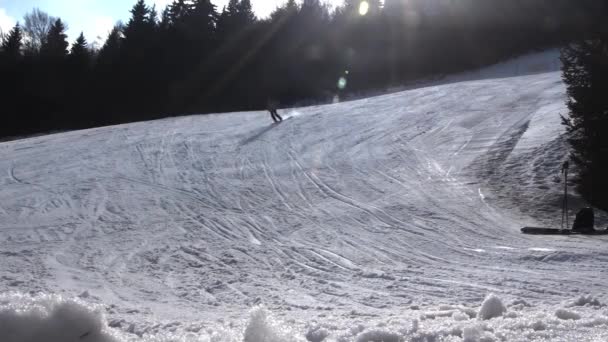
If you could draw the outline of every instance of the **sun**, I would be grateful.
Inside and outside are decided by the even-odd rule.
[[[369,9],[369,3],[366,1],[361,1],[360,5],[359,6],[359,13],[361,16],[365,16],[368,13]]]

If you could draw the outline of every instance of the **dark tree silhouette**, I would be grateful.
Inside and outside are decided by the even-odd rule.
[[[91,52],[89,49],[88,44],[82,32],[77,39],[73,44],[70,51],[69,58],[71,66],[75,67],[81,70],[87,69],[91,63]]]
[[[92,53],[82,32],[77,39],[72,45],[67,61],[66,74],[67,90],[71,97],[69,106],[66,110],[65,116],[71,126],[76,127],[89,126],[95,124],[95,120],[87,116],[83,116],[81,113],[86,112],[90,104],[93,95],[89,90],[89,85],[92,79]]]
[[[23,35],[22,30],[18,22],[14,28],[10,31],[2,41],[1,50],[2,55],[11,61],[16,62],[21,55],[21,53],[23,42]]]
[[[0,80],[0,104],[2,102],[3,122],[0,126],[0,136],[14,135],[24,133],[22,128],[23,124],[18,118],[23,118],[23,113],[20,113],[21,110],[22,90],[25,86],[22,79],[23,73],[22,55],[23,39],[22,30],[18,22],[13,29],[8,33],[0,43]]]
[[[64,24],[61,19],[56,19],[50,28],[47,36],[44,40],[41,46],[40,51],[41,57],[53,60],[58,60],[62,59],[66,57],[68,53],[68,48],[69,44],[67,40],[66,28]]]
[[[154,118],[153,108],[157,107],[162,95],[160,80],[152,71],[162,68],[159,52],[160,47],[156,39],[158,32],[158,24],[155,10],[147,6],[144,0],[138,0],[131,11],[132,16],[123,29],[123,37],[121,45],[121,55],[115,66],[118,73],[115,85],[120,92],[118,101],[122,104],[121,113],[128,121],[142,119],[147,115]]]
[[[122,25],[117,25],[112,29],[107,38],[103,46],[99,51],[98,56],[98,66],[101,67],[102,65],[107,69],[103,71],[109,71],[108,67],[110,67],[117,62],[120,57],[120,51],[122,43]]]
[[[117,68],[121,65],[122,43],[122,25],[118,24],[110,32],[104,44],[99,51],[95,60],[93,73],[94,81],[90,84],[91,92],[95,94],[92,99],[92,107],[93,114],[89,120],[101,124],[119,123],[128,120],[121,116],[118,107],[122,96],[120,92],[122,88],[120,81],[121,74],[117,72]]]
[[[569,117],[563,117],[563,121],[567,128],[569,140],[572,149],[571,157],[578,167],[580,172],[578,182],[581,193],[585,195],[592,204],[608,210],[608,99],[606,95],[608,91],[608,34],[602,32],[601,37],[591,40],[584,40],[570,45],[562,50],[563,72],[563,78],[567,85]]]

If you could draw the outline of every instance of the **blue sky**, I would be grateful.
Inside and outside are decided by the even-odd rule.
[[[125,21],[129,19],[129,11],[137,0],[0,0],[0,28],[5,32],[9,31],[16,21],[22,22],[23,15],[35,7],[37,7],[51,15],[60,17],[67,23],[69,28],[68,33],[70,42],[74,41],[82,30],[88,41],[103,41],[115,23],[120,20]],[[285,2],[285,0],[251,0],[257,16],[265,17],[277,6]],[[160,10],[173,0],[147,0],[148,4],[154,4]],[[213,0],[219,11],[229,0]],[[342,0],[328,0],[333,4]]]

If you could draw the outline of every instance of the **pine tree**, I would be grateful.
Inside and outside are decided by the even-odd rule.
[[[124,29],[124,39],[126,45],[134,44],[137,45],[144,44],[145,41],[149,39],[152,34],[157,23],[156,16],[157,14],[154,8],[150,8],[146,5],[144,0],[138,0],[137,2],[131,10],[131,17]]]
[[[109,34],[103,46],[99,51],[97,59],[97,64],[111,66],[112,64],[117,62],[120,56],[120,51],[122,43],[122,28],[120,25],[116,25]]]
[[[176,0],[167,7],[167,17],[172,25],[175,25],[182,22],[187,17],[190,7],[190,6],[186,4],[185,0]]]
[[[230,36],[241,33],[249,28],[253,24],[256,22],[256,18],[249,0],[230,0],[227,7],[224,8],[218,19],[217,26],[218,34],[220,35],[220,39],[228,40]]]
[[[238,16],[239,16],[240,24],[245,25],[249,25],[256,21],[256,17],[254,13],[252,8],[251,1],[249,0],[242,0],[236,5]]]
[[[608,35],[604,33],[597,39],[580,41],[569,46],[562,50],[563,78],[567,85],[569,117],[562,117],[568,133],[568,140],[572,148],[571,157],[579,168],[579,188],[581,192],[591,203],[604,209],[608,209],[608,133],[608,100],[606,96],[608,89]]]
[[[149,27],[155,29],[158,23],[158,12],[156,9],[156,5],[154,5],[149,9],[148,20],[148,25]]]
[[[228,6],[225,6],[219,16],[217,24],[217,30],[221,40],[227,40],[229,35],[235,30],[235,22],[237,14],[237,10],[238,0],[229,0]]]
[[[147,22],[149,13],[149,9],[146,5],[144,0],[138,0],[137,2],[131,10],[131,17],[125,28],[125,33],[133,30],[138,27],[143,26]]]
[[[298,5],[295,0],[289,0],[282,6],[277,8],[272,12],[270,16],[270,20],[273,25],[277,23],[281,26],[283,21],[287,20],[287,18],[295,15],[299,9]]]
[[[14,28],[10,31],[3,41],[1,51],[2,49],[2,54],[14,60],[18,58],[21,54],[21,50],[23,43],[23,32],[18,22]]]
[[[193,3],[187,18],[187,25],[190,37],[194,40],[193,44],[202,45],[209,45],[213,39],[216,23],[218,19],[218,14],[215,7],[210,0],[195,0]]]
[[[167,6],[163,11],[161,14],[161,18],[159,22],[159,27],[160,31],[164,32],[168,31],[172,24],[170,13],[170,6]]]
[[[195,22],[192,23],[209,32],[212,32],[215,26],[215,23],[218,17],[215,5],[209,0],[194,0],[191,8],[189,13],[189,17]]]
[[[80,68],[84,68],[89,66],[91,59],[91,52],[89,49],[88,44],[82,32],[72,46],[70,52],[70,56],[69,54],[71,64]]]
[[[69,43],[67,41],[67,35],[65,32],[66,28],[61,19],[56,19],[49,31],[48,35],[41,48],[41,55],[48,59],[61,59],[67,56]]]

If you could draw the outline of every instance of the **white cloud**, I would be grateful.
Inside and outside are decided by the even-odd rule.
[[[103,44],[109,33],[112,29],[115,23],[112,17],[106,16],[98,16],[92,20],[92,25],[89,31],[89,41],[93,42],[97,42],[99,44]]]
[[[68,38],[68,42],[73,43],[82,32],[83,32],[88,43],[93,46],[100,47],[105,41],[109,33],[115,25],[115,22],[113,18],[109,16],[101,16],[89,15],[86,19],[73,24],[69,25],[67,30]]]
[[[7,14],[6,10],[4,8],[0,8],[0,29],[5,33],[9,32],[15,25],[16,24],[16,20]]]

